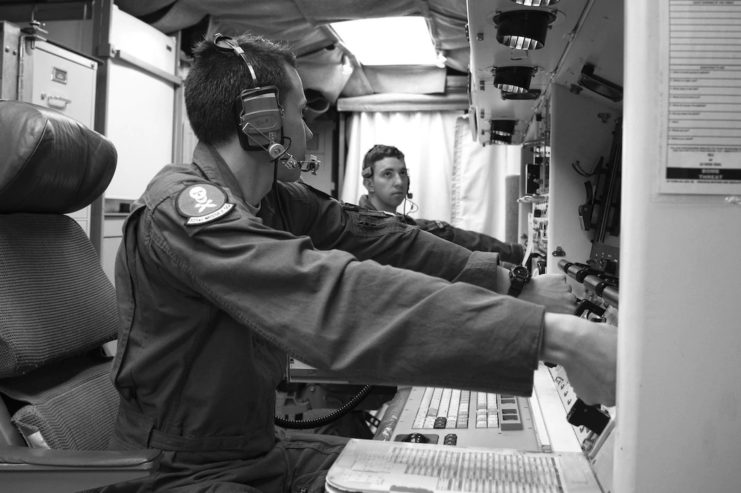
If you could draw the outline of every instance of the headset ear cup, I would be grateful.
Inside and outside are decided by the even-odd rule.
[[[265,148],[274,143],[282,141],[283,131],[283,110],[278,102],[278,89],[274,86],[265,86],[243,91],[240,95],[240,101],[241,109],[239,117],[239,125],[242,132],[247,136],[251,148]]]
[[[279,103],[279,94],[277,86],[271,85],[262,87],[258,86],[257,77],[254,69],[238,42],[227,36],[217,33],[213,36],[213,42],[217,49],[224,51],[232,51],[243,60],[249,72],[253,88],[244,90],[240,93],[235,110],[238,111],[237,120],[238,129],[237,133],[241,147],[245,150],[266,150],[273,159],[285,153],[285,147],[283,147],[283,110]]]

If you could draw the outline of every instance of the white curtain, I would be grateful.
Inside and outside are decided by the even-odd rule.
[[[501,239],[505,236],[505,177],[509,174],[519,174],[520,162],[520,147],[501,145],[483,147],[473,140],[466,117],[462,116],[460,111],[427,111],[423,112],[355,112],[348,118],[347,157],[343,184],[340,195],[341,200],[355,204],[366,191],[362,184],[361,170],[363,156],[375,144],[393,145],[403,151],[410,176],[413,198],[400,206],[398,212],[408,213],[413,217],[446,221],[459,227],[489,234]]]
[[[502,240],[506,239],[506,223],[507,213],[510,208],[518,209],[518,203],[507,202],[506,177],[520,174],[521,145],[493,145],[483,146],[472,139],[467,118],[460,118],[456,127],[456,147],[453,170],[453,191],[451,201],[451,224],[461,228],[488,234]]]

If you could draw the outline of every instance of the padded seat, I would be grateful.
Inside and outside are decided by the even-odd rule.
[[[78,491],[149,474],[155,464],[156,451],[107,451],[118,407],[118,395],[109,376],[113,357],[105,352],[103,344],[115,340],[118,328],[115,289],[102,270],[98,254],[81,226],[67,214],[88,206],[103,193],[112,178],[116,164],[116,149],[108,139],[61,113],[24,102],[0,100],[0,218],[0,407],[0,471],[7,491]]]

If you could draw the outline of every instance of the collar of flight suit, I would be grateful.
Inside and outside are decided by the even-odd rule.
[[[222,157],[213,146],[200,142],[196,146],[193,156],[193,165],[197,167],[203,175],[211,181],[228,189],[244,203],[245,201],[239,183],[237,179]]]
[[[377,210],[373,204],[370,200],[368,195],[366,194],[362,194],[357,202],[359,207],[373,210]]]

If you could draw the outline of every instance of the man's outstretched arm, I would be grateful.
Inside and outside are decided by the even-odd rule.
[[[560,364],[566,370],[570,383],[578,396],[588,404],[601,404],[612,407],[615,403],[617,355],[617,328],[607,324],[596,323],[573,315],[546,313],[544,319],[544,331],[540,354],[541,361]]]

